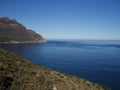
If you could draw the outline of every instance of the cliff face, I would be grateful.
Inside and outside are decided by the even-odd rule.
[[[0,18],[0,43],[44,43],[46,41],[43,37],[32,30],[26,29],[26,27],[19,23],[15,20],[12,20],[7,17],[3,17],[5,18]]]
[[[2,49],[0,49],[0,90],[109,90],[109,89],[102,86],[86,80],[84,79],[71,76],[64,74],[48,69],[45,68],[34,64],[26,60],[15,54],[14,54]]]

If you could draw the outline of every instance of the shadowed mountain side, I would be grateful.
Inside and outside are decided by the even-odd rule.
[[[3,17],[5,18],[0,18],[0,43],[44,43],[46,41],[43,37],[32,30],[29,30],[24,27],[26,26],[24,26],[16,21],[17,20],[12,20],[7,17]]]
[[[64,74],[48,69],[45,68],[32,63],[25,59],[24,59],[17,55],[9,52],[5,50],[1,49],[0,50],[0,90],[109,90],[109,89],[102,86],[98,84],[88,81],[84,79],[73,76],[71,76]]]

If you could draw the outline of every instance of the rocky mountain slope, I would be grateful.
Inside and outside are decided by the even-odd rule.
[[[25,59],[24,59],[17,55],[2,49],[0,49],[0,90],[109,90],[109,89],[102,86],[98,84],[88,81],[84,79],[73,76],[71,76],[64,74],[48,69],[45,68],[32,63]]]
[[[26,29],[26,27],[19,23],[15,20],[12,20],[7,17],[3,17],[5,18],[0,18],[0,43],[42,43],[46,41],[43,37],[32,30]]]

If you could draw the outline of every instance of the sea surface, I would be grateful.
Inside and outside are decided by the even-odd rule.
[[[116,40],[73,40],[48,40],[48,42],[44,44],[8,44],[0,45],[0,48],[3,48],[16,53],[25,58],[26,58],[35,63],[54,70],[66,73],[72,75],[76,75],[76,76],[84,78],[93,82],[96,82],[111,88],[113,90],[120,90],[120,41]]]

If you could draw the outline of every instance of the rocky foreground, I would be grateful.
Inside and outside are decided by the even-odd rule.
[[[109,89],[105,87],[95,83],[88,81],[84,79],[73,76],[71,76],[64,74],[48,69],[45,68],[32,63],[25,59],[15,54],[2,49],[0,49],[0,90],[109,90]]]
[[[4,18],[0,18],[0,42],[1,44],[6,43],[43,43],[47,41],[39,34],[38,34],[32,30],[26,29],[26,27],[19,23],[15,20],[12,20],[7,17],[2,17]]]

